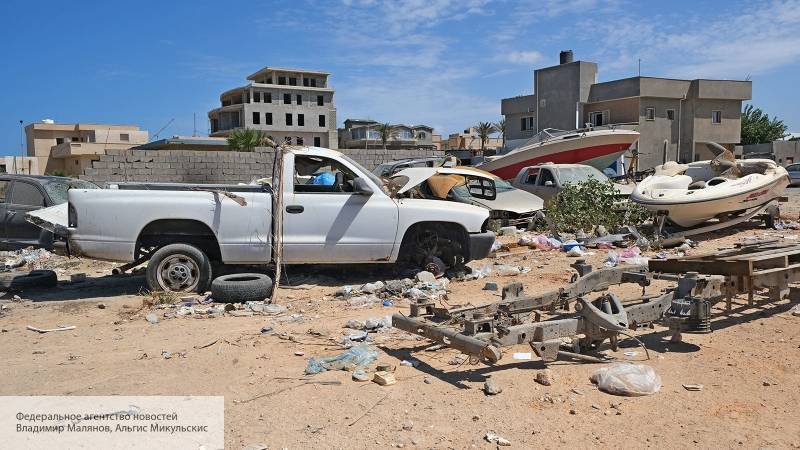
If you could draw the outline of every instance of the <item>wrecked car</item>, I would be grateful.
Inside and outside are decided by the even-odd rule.
[[[450,267],[488,256],[495,235],[487,230],[489,214],[484,208],[407,198],[396,198],[381,180],[349,157],[337,151],[315,147],[292,147],[286,149],[283,159],[283,179],[248,185],[215,185],[119,183],[116,188],[100,190],[70,189],[68,207],[55,211],[43,210],[30,215],[30,220],[66,236],[70,254],[137,265],[147,261],[146,279],[149,289],[179,292],[206,292],[212,277],[212,267],[216,265],[274,265],[276,250],[273,244],[273,189],[283,189],[283,208],[282,262],[288,264],[337,264],[406,262],[422,266],[437,257]]]
[[[417,167],[453,167],[457,165],[455,158],[448,156],[432,156],[421,158],[409,158],[396,160],[378,165],[373,171],[374,174],[381,177],[390,177],[400,171],[408,168]]]
[[[490,218],[500,220],[503,226],[523,225],[529,223],[537,212],[543,209],[544,202],[540,197],[515,188],[511,184],[492,174],[478,169],[467,167],[440,167],[438,168],[409,168],[396,173],[391,179],[394,185],[399,186],[398,193],[414,198],[446,200],[480,206],[490,210]]]
[[[547,203],[557,196],[566,183],[578,184],[592,178],[605,183],[610,179],[603,173],[594,167],[581,164],[565,164],[546,163],[522,168],[513,180],[511,184],[515,187],[536,195],[540,197]],[[619,194],[619,200],[627,200],[634,189],[634,185],[629,185],[614,183],[614,187]]]
[[[25,214],[29,212],[67,202],[67,191],[72,187],[84,189],[99,189],[96,185],[88,181],[58,176],[45,176],[10,174],[3,174],[0,178],[0,217],[2,217],[2,226],[0,226],[0,250],[16,250],[32,246],[52,250],[55,243],[52,233],[26,221]]]

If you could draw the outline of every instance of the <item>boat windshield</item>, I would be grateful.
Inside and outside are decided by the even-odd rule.
[[[607,176],[597,169],[591,166],[577,166],[575,167],[562,167],[558,169],[559,180],[562,184],[571,183],[575,184],[586,181],[591,177],[599,181],[604,182],[608,180]]]

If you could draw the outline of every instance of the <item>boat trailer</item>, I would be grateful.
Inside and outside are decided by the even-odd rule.
[[[393,326],[463,352],[488,364],[497,363],[502,357],[502,348],[527,343],[545,363],[555,361],[560,357],[599,362],[604,359],[587,355],[607,340],[616,351],[620,335],[627,335],[626,331],[661,323],[669,328],[675,340],[679,340],[682,333],[710,333],[713,306],[725,299],[728,312],[734,296],[747,293],[750,306],[754,301],[754,290],[769,289],[768,302],[780,301],[788,296],[788,285],[800,281],[800,245],[780,245],[769,243],[758,243],[695,256],[652,261],[646,266],[642,265],[605,268],[595,271],[581,259],[571,266],[575,271],[572,282],[560,288],[535,295],[525,295],[521,283],[512,283],[504,287],[501,301],[485,305],[448,308],[439,307],[430,299],[421,299],[411,304],[409,316],[397,312],[391,317]],[[607,290],[613,286],[633,283],[642,287],[641,297],[625,300]],[[668,287],[655,294],[646,295],[646,289],[655,280],[667,281]],[[548,313],[555,318],[542,320],[543,313]],[[565,338],[571,338],[572,346],[564,346]]]

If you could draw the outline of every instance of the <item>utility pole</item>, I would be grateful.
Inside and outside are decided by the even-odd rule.
[[[638,61],[638,76],[641,77],[641,58],[639,58]]]
[[[20,130],[20,157],[24,156],[24,149],[23,145],[25,139],[24,138],[24,133],[23,120],[19,120]],[[14,159],[13,166],[14,173],[17,173],[17,159],[18,159],[15,155]]]
[[[196,113],[193,113],[193,135],[191,136],[195,137],[197,136],[196,119]]]

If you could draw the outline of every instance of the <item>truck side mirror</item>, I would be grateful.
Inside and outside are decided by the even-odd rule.
[[[555,186],[553,182],[548,180],[544,184],[544,186],[549,187]]]
[[[369,196],[373,194],[373,190],[367,182],[366,180],[360,177],[358,177],[353,180],[354,186],[354,193],[356,194]]]

